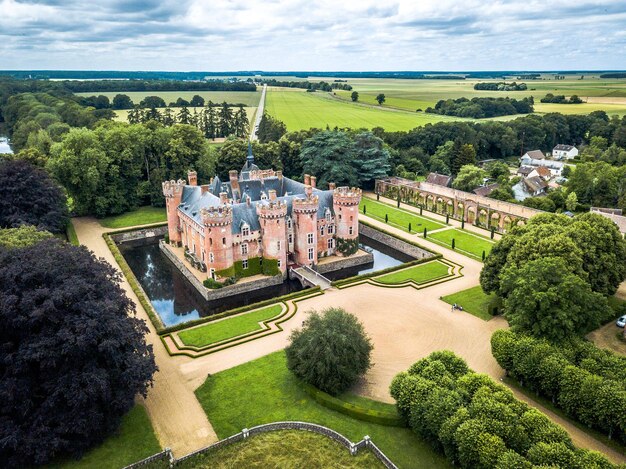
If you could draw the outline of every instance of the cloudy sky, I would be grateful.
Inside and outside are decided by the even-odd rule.
[[[0,69],[191,70],[213,71],[236,70],[503,70],[626,69],[626,0],[616,0],[337,0],[0,0]]]

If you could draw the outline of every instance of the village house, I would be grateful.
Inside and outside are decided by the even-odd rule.
[[[315,266],[321,257],[352,254],[358,247],[358,205],[361,198],[361,190],[356,188],[338,187],[331,183],[328,190],[318,190],[315,176],[304,175],[304,184],[285,177],[281,171],[261,170],[254,163],[254,158],[249,148],[247,160],[239,175],[236,170],[229,171],[229,181],[223,182],[216,176],[209,184],[198,186],[196,171],[188,172],[188,182],[183,180],[162,182],[166,202],[169,243],[184,246],[187,253],[209,278],[229,277],[234,267],[244,270],[264,262],[274,264],[284,276],[290,265]]]
[[[543,195],[547,192],[548,185],[540,176],[524,178],[512,187],[515,199],[519,201],[522,201],[530,197],[534,197]]]
[[[522,167],[527,166],[533,167],[535,168],[543,166],[549,169],[553,177],[560,177],[564,166],[564,162],[546,159],[544,154],[539,150],[534,150],[526,153],[520,158],[520,163]]]
[[[527,177],[531,178],[534,177],[539,177],[545,181],[548,181],[553,178],[551,170],[545,166],[540,166],[538,167],[534,167]]]
[[[444,175],[432,172],[427,175],[426,182],[430,184],[433,184],[445,187],[450,187],[452,180],[452,176]]]
[[[555,160],[572,159],[579,155],[579,151],[574,145],[569,145],[559,144],[554,147],[552,152],[552,156]]]

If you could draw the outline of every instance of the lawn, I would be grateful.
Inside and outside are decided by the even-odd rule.
[[[486,321],[490,320],[493,316],[490,315],[488,311],[488,304],[497,296],[494,294],[485,294],[480,286],[476,286],[453,294],[442,297],[442,300],[451,305],[456,304],[461,306],[463,310],[477,317]]]
[[[279,351],[255,360],[210,376],[204,384],[196,390],[196,395],[208,416],[219,438],[224,438],[247,428],[260,424],[286,420],[311,422],[329,427],[355,442],[361,440],[365,435],[369,435],[377,446],[401,468],[442,468],[451,466],[444,457],[434,452],[430,446],[407,428],[386,427],[357,420],[326,408],[320,405],[304,391],[300,382],[287,370],[285,352]]]
[[[162,222],[166,222],[167,218],[165,209],[160,207],[144,206],[132,211],[127,212],[122,214],[101,219],[99,221],[102,226],[106,228],[115,228],[115,229]]]
[[[485,252],[485,256],[489,254],[494,244],[490,239],[482,236],[458,229],[454,228],[433,233],[429,233],[426,239],[451,248],[453,238],[455,241],[455,250],[474,258],[481,260],[483,251]]]
[[[334,98],[327,93],[322,92],[310,93],[301,90],[274,88],[268,88],[266,99],[266,111],[286,124],[288,131],[295,131],[312,128],[340,127],[365,128],[383,127],[386,131],[394,131],[409,130],[426,124],[452,119],[448,117],[413,112],[379,109],[369,106],[365,106]]]
[[[88,452],[79,460],[68,460],[61,463],[56,463],[46,466],[50,469],[118,469],[157,453],[161,450],[145,408],[138,404],[123,417],[121,425],[117,433],[107,439],[99,446]]]
[[[179,336],[182,342],[186,345],[198,347],[203,347],[261,329],[259,322],[266,321],[279,315],[282,310],[281,304],[276,304],[262,309],[242,314],[231,318],[209,323],[204,325],[179,332]]]
[[[425,227],[429,231],[445,227],[445,224],[403,209],[399,209],[391,205],[367,198],[362,198],[359,207],[360,213],[364,213],[365,215],[379,220],[384,222],[386,214],[388,217],[388,224],[408,232],[408,225],[411,224],[411,232],[421,233]],[[365,206],[365,214],[363,211]]]
[[[340,468],[355,469],[384,468],[383,464],[367,449],[360,450],[355,457],[351,455],[348,449],[326,436],[306,431],[290,430],[292,431],[277,431],[255,435],[245,440],[212,451],[182,466],[197,469],[273,468],[297,469],[302,468]]]
[[[130,97],[134,104],[139,104],[141,100],[148,96],[159,96],[168,104],[175,101],[180,97],[188,101],[195,95],[199,95],[204,98],[206,103],[210,100],[215,103],[220,104],[225,101],[230,104],[243,104],[247,107],[257,107],[259,103],[261,95],[261,89],[257,87],[258,91],[254,92],[237,91],[138,91],[126,92],[122,91],[118,92],[98,92],[76,93],[79,96],[84,96],[103,95],[108,97],[111,102],[116,94],[124,94]]]
[[[400,270],[375,278],[376,281],[386,284],[397,284],[409,281],[412,281],[418,284],[423,284],[448,275],[449,270],[449,266],[437,260],[425,263],[416,265],[415,266]]]

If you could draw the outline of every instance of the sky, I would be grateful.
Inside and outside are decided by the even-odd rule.
[[[0,69],[129,70],[200,71],[268,70],[276,71],[307,70],[348,71],[401,70],[605,70],[626,68],[626,0],[398,0],[265,0],[0,0]]]

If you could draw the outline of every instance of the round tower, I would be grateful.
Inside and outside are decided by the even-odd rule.
[[[204,241],[205,261],[208,277],[212,277],[214,272],[230,268],[234,265],[232,244],[233,246],[232,227],[233,218],[231,206],[227,204],[214,207],[210,207],[199,210],[204,229]]]
[[[333,205],[335,216],[336,227],[337,251],[337,255],[350,255],[356,252],[358,248],[358,237],[359,233],[358,226],[358,207],[362,194],[361,188],[340,187],[333,190]]]
[[[269,200],[264,203],[259,203],[255,206],[262,232],[262,255],[263,259],[273,259],[277,260],[280,271],[284,274],[287,269],[287,229],[286,225],[287,205],[284,201],[277,200],[275,190],[269,190]]]
[[[185,185],[185,181],[181,179],[177,181],[173,180],[169,181],[164,181],[162,184],[162,189],[166,204],[166,210],[168,225],[168,235],[171,243],[179,243],[181,240],[181,234],[179,230],[180,224],[177,209],[181,202],[183,189]]]
[[[317,225],[318,195],[313,195],[311,186],[307,185],[305,189],[305,198],[294,198],[292,202],[292,211],[295,224],[294,235],[294,253],[296,263],[310,266],[317,263]]]

